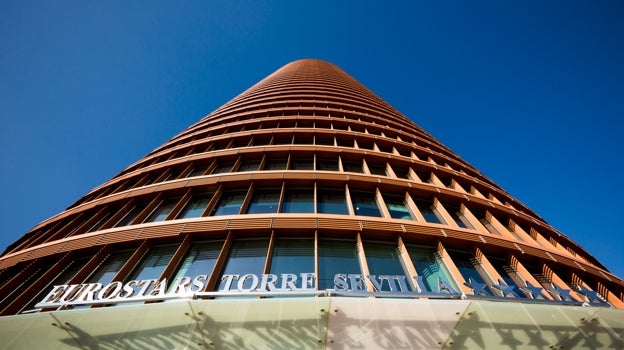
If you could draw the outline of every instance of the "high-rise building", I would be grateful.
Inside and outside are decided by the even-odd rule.
[[[624,348],[624,281],[610,273],[594,257],[338,67],[324,61],[307,59],[286,65],[76,201],[63,212],[37,225],[7,248],[0,258],[0,348],[211,349],[255,348],[316,349],[472,348],[515,349]]]

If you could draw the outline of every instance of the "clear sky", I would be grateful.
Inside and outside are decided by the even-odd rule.
[[[0,251],[42,220],[60,212],[78,198],[284,64],[300,58],[319,58],[335,63],[402,112],[562,232],[580,244],[616,274],[624,277],[624,235],[622,228],[624,125],[624,1],[415,1],[393,2],[285,1],[50,1],[6,0],[0,12],[0,154],[2,194],[0,198]]]

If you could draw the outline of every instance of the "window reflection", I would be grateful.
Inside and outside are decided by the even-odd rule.
[[[247,212],[248,214],[269,213],[276,213],[281,192],[279,188],[256,188],[251,199]]]
[[[338,190],[329,188],[319,188],[317,195],[317,213],[340,214],[348,214],[348,210],[346,204],[345,194],[343,189]]]
[[[437,211],[434,207],[433,201],[425,199],[416,199],[414,201],[419,210],[427,222],[432,223],[442,223],[439,217],[436,212]]]
[[[364,251],[370,274],[378,276],[382,275],[397,276],[405,275],[405,272],[400,261],[398,248],[395,244],[378,242],[364,242]],[[381,291],[391,291],[389,282],[377,279],[380,283]],[[398,286],[395,281],[395,287],[391,288],[396,290]]]
[[[314,240],[311,236],[310,238],[278,238],[275,242],[270,269],[270,273],[278,275],[285,273],[291,273],[299,276],[300,273],[314,273]]]
[[[392,218],[397,219],[410,220],[414,220],[406,204],[403,196],[395,195],[388,195],[384,194],[383,197],[389,213]]]
[[[218,241],[213,242],[202,242],[193,244],[189,250],[184,260],[181,264],[176,274],[171,281],[175,282],[178,278],[185,277],[193,278],[200,275],[211,275],[224,242]]]
[[[455,290],[459,290],[456,285],[455,285],[450,273],[436,253],[435,249],[431,247],[414,245],[406,245],[406,248],[412,262],[419,276],[422,276],[422,281],[427,291],[436,292],[440,292],[440,280],[444,281],[444,283],[451,283],[451,285]]]
[[[239,213],[244,199],[247,191],[245,190],[228,190],[223,192],[219,201],[213,210],[212,215],[216,216],[223,215],[234,215]]]
[[[377,205],[375,198],[375,193],[366,191],[351,191],[350,194],[352,202],[355,215],[372,216],[377,217],[381,217],[381,214]]]
[[[211,193],[202,193],[193,195],[193,196],[178,215],[177,218],[180,219],[198,217],[202,215],[211,199],[214,193],[210,192]]]
[[[284,197],[281,210],[282,213],[314,213],[314,188],[294,188],[287,188]]]
[[[322,290],[334,288],[334,276],[339,273],[346,274],[360,274],[361,270],[357,258],[357,250],[355,240],[344,240],[320,238],[318,241],[318,288]]]
[[[171,211],[175,206],[179,200],[179,196],[174,198],[170,198],[163,200],[157,208],[146,218],[144,222],[156,222],[165,220],[168,216]]]
[[[233,242],[229,255],[222,273],[222,275],[231,275],[236,274],[240,275],[249,274],[261,275],[264,270],[265,262],[268,250],[268,239],[240,239]],[[222,277],[217,290],[223,290],[226,286],[227,281]],[[235,286],[230,289],[236,289]]]

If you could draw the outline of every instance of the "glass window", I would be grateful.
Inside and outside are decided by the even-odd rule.
[[[417,171],[416,174],[421,181],[425,183],[426,183],[430,182],[431,174],[429,173]]]
[[[375,276],[386,275],[394,276],[397,275],[406,275],[400,260],[398,247],[394,244],[378,242],[364,242],[363,245],[367,263],[371,275],[377,275]],[[391,289],[388,281],[376,279],[376,281],[380,282],[381,291],[391,291]],[[395,281],[395,288],[391,288],[396,290],[398,286]]]
[[[363,173],[362,162],[363,161],[342,160],[343,170],[343,171],[348,172]]]
[[[48,287],[41,288],[40,293],[35,296],[22,310],[23,311],[31,310],[35,309],[35,305],[41,301],[49,293],[52,286],[61,285],[67,284],[81,268],[85,265],[89,258],[83,258],[76,261],[74,261],[59,274],[57,276],[52,282],[48,284]]]
[[[474,294],[478,294],[493,295],[488,283],[484,280],[485,273],[479,262],[472,253],[466,251],[448,250],[449,255],[460,272],[466,283],[470,283],[469,280],[473,280],[473,288]]]
[[[233,242],[229,255],[224,267],[222,275],[241,275],[250,274],[261,275],[264,270],[265,262],[268,250],[268,239],[240,239]],[[228,281],[222,277],[217,290],[224,290]],[[236,291],[236,282],[231,282],[233,287],[229,288]],[[244,284],[245,289],[250,287]]]
[[[200,275],[206,275],[210,276],[213,271],[216,262],[223,245],[223,241],[213,242],[202,242],[193,244],[189,250],[184,260],[181,264],[175,276],[171,281],[175,282],[178,278],[185,277],[193,278]]]
[[[355,215],[382,217],[376,201],[374,192],[362,191],[351,191],[350,193],[354,211]]]
[[[176,245],[169,245],[167,246],[161,246],[153,247],[147,254],[138,266],[126,280],[128,281],[133,280],[137,280],[158,279],[171,259],[177,247]]]
[[[298,135],[296,136],[295,137],[295,144],[309,144],[309,145],[313,144],[313,137],[311,136],[306,136]],[[298,126],[299,128],[299,125]]]
[[[373,150],[374,147],[373,142],[360,140],[357,143],[359,148],[364,149]]]
[[[200,176],[204,175],[208,167],[208,165],[198,165],[193,168],[193,169],[189,174],[187,177],[193,177]]]
[[[405,167],[406,168],[399,167],[395,167],[393,166],[392,168],[395,174],[398,178],[409,179],[409,168]]]
[[[412,262],[419,276],[422,276],[422,281],[428,291],[433,292],[442,292],[440,289],[440,281],[446,284],[451,283],[450,287],[454,288],[457,291],[459,291],[446,267],[438,256],[434,248],[424,246],[412,245],[406,245],[406,248]]]
[[[318,145],[332,146],[334,145],[334,141],[333,137],[326,137],[316,136],[315,139],[315,144]]]
[[[275,158],[273,159],[267,159],[265,164],[264,166],[264,170],[286,170],[287,164],[287,159],[285,158]]]
[[[209,193],[202,193],[196,194],[189,200],[185,206],[178,215],[177,219],[191,218],[196,217],[200,217],[203,213],[214,194],[213,191]]]
[[[280,137],[274,137],[272,145],[282,145],[291,144],[292,142],[292,136],[282,136]]]
[[[299,277],[299,273],[314,273],[315,268],[314,263],[314,238],[278,238],[275,242],[270,269],[270,273],[278,275],[284,273],[290,273],[295,274]],[[300,286],[299,282],[296,286]]]
[[[281,210],[282,213],[314,213],[314,188],[294,188],[287,188],[284,197]]]
[[[423,216],[427,222],[434,223],[442,223],[435,210],[432,200],[420,199],[416,199],[414,202]]]
[[[255,188],[250,202],[247,210],[247,214],[272,213],[276,213],[277,211],[280,196],[280,192],[281,192],[279,188]]]
[[[346,203],[344,189],[320,188],[319,187],[317,195],[317,213],[340,214],[349,214]]]
[[[371,174],[376,175],[385,176],[387,175],[386,171],[386,167],[385,165],[373,164],[368,163],[368,167]]]
[[[213,210],[212,215],[216,216],[223,215],[230,215],[239,214],[243,201],[248,190],[227,190],[223,192],[217,204]]]
[[[487,214],[484,210],[480,209],[474,209],[476,210],[471,210],[471,211],[475,216],[488,231],[489,232],[493,234],[502,235],[491,223],[487,218]]]
[[[257,171],[259,168],[261,162],[260,159],[243,159],[237,171],[239,172],[250,171]]]
[[[120,219],[114,227],[120,227],[130,225],[142,211],[146,208],[147,204],[148,203],[140,203],[136,205],[130,210],[129,210],[127,214]]]
[[[162,273],[174,254],[177,248],[177,245],[169,245],[167,246],[160,246],[152,248],[125,281],[138,280],[146,280],[159,279]],[[137,296],[140,291],[144,286],[142,284],[138,285],[132,285],[134,292],[134,296]]]
[[[507,286],[511,287],[509,291],[513,293],[518,297],[525,298],[529,297],[519,288],[517,281],[524,281],[519,275],[516,271],[506,260],[497,257],[491,256],[487,256],[488,260],[494,268],[502,278],[504,282]],[[499,281],[495,281],[499,284],[502,283]],[[523,282],[522,284],[523,288],[525,285]],[[504,296],[510,296],[508,294]]]
[[[308,157],[310,158],[295,157],[291,158],[290,167],[291,170],[313,170],[314,166],[314,161],[312,156]]]
[[[458,206],[456,206],[445,204],[445,208],[446,208],[448,213],[450,214],[454,221],[459,227],[464,228],[469,228],[469,223],[468,221],[463,214]]]
[[[342,147],[354,147],[354,140],[352,139],[345,139],[337,138],[336,140],[337,146]]]
[[[339,273],[344,274],[361,274],[361,270],[359,264],[357,256],[357,249],[355,241],[351,240],[344,240],[319,238],[318,242],[318,268],[319,272],[318,281],[319,290],[332,289],[334,286],[334,276]]]
[[[328,171],[338,171],[339,169],[338,162],[338,158],[317,158],[316,166],[317,170]]]
[[[227,162],[219,162],[212,172],[212,174],[216,174],[229,173],[231,170],[234,163],[233,161],[229,161]]]
[[[157,208],[148,216],[144,222],[156,222],[165,220],[171,211],[175,206],[178,202],[180,198],[176,197],[177,198],[171,198],[163,200]]]
[[[126,262],[130,257],[133,252],[132,250],[127,250],[113,253],[108,256],[103,263],[98,266],[94,273],[84,282],[87,283],[100,283],[104,285],[110,283],[117,274],[121,268]]]
[[[112,215],[112,213],[111,212],[107,212],[98,220],[97,221],[94,225],[89,228],[86,232],[93,232],[98,230]]]
[[[395,219],[414,220],[405,202],[404,197],[397,195],[385,195],[384,193],[383,197],[391,217]]]

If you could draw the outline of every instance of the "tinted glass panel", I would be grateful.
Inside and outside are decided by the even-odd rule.
[[[468,252],[461,251],[449,250],[448,253],[451,258],[467,283],[469,283],[469,279],[470,279],[477,284],[487,284],[482,274],[483,271],[480,265],[472,253]],[[475,294],[479,294],[492,295],[492,293],[488,287],[485,288],[474,293]]]
[[[313,188],[287,188],[284,198],[281,211],[283,213],[314,213],[314,193]]]
[[[375,198],[375,192],[351,191],[350,193],[354,211],[355,215],[382,217],[377,204]]]
[[[429,200],[421,199],[417,199],[414,201],[417,206],[419,210],[427,222],[434,223],[441,223],[441,221],[436,214],[433,205],[433,201]]]
[[[234,164],[234,162],[232,161],[230,162],[220,162],[215,168],[212,172],[212,174],[230,173],[228,172],[230,172]]]
[[[174,282],[181,277],[186,277],[193,278],[199,275],[206,275],[210,276],[212,272],[217,259],[223,245],[223,242],[219,241],[220,242],[210,242],[196,243],[192,245],[184,260],[178,270],[175,276],[171,281]]]
[[[368,167],[370,172],[375,175],[386,176],[386,169],[385,165],[374,164],[370,164],[369,162]]]
[[[349,240],[318,239],[318,266],[319,272],[318,281],[319,289],[323,290],[334,287],[334,276],[339,273],[346,274],[360,274],[361,270],[357,258],[357,250],[355,241]]]
[[[453,281],[450,274],[439,258],[437,257],[436,252],[433,248],[413,245],[406,245],[407,250],[411,260],[419,276],[423,277],[423,282],[428,291],[435,292],[440,292],[440,280],[443,280],[447,284],[451,284],[450,287],[454,287],[457,292],[459,290]]]
[[[346,172],[352,172],[361,173],[363,172],[362,163],[361,161],[354,161],[344,160],[342,161],[343,169]]]
[[[364,250],[368,267],[371,275],[381,276],[382,275],[405,275],[402,265],[399,259],[399,254],[398,249],[395,244],[382,243],[378,242],[364,242]],[[390,287],[387,280],[386,281],[377,279],[381,287],[381,291],[391,291]]]
[[[317,170],[333,171],[337,171],[339,170],[338,163],[338,158],[317,158],[316,166]]]
[[[228,191],[224,191],[219,201],[213,211],[212,215],[216,216],[223,215],[233,215],[239,213],[244,199],[247,191],[245,190],[232,190]]]
[[[246,171],[257,171],[260,165],[261,161],[258,159],[243,159],[237,171],[241,172]]]
[[[179,219],[196,217],[200,217],[206,208],[206,207],[213,196],[213,193],[205,193],[201,194],[197,194],[193,196],[182,210],[177,217]]]
[[[282,158],[278,159],[267,159],[264,168],[264,170],[285,170],[287,165],[287,160],[286,158],[280,159]]]
[[[128,225],[130,225],[136,218],[145,208],[147,205],[147,203],[139,203],[132,208],[114,227],[120,227]]]
[[[156,222],[165,220],[171,211],[180,199],[178,198],[172,198],[164,200],[149,216],[148,216],[144,222]]]
[[[192,177],[204,175],[208,167],[207,165],[198,165],[191,171],[187,177]]]
[[[282,238],[276,240],[271,262],[270,273],[275,274],[289,273],[296,274],[298,278],[300,273],[314,273],[314,242],[313,238]],[[299,279],[297,286],[301,286]]]
[[[340,214],[348,214],[348,211],[346,203],[344,190],[342,189],[319,188],[317,196],[317,213]]]
[[[310,158],[291,158],[290,169],[293,170],[313,170],[314,165],[314,161],[311,155]]]
[[[230,252],[223,271],[222,275],[229,275],[236,274],[241,275],[250,274],[261,275],[264,270],[265,262],[268,249],[268,239],[249,239],[247,240],[238,240],[233,242]],[[222,277],[218,289],[223,290],[227,282]],[[230,289],[235,290],[237,281],[234,281]],[[244,288],[249,288],[249,285],[243,285]],[[246,282],[251,283],[251,281]]]
[[[383,195],[384,200],[386,204],[391,217],[395,219],[413,220],[413,219],[405,203],[404,197],[395,195]]]
[[[248,214],[267,213],[276,213],[280,196],[280,188],[255,188],[247,212]]]

